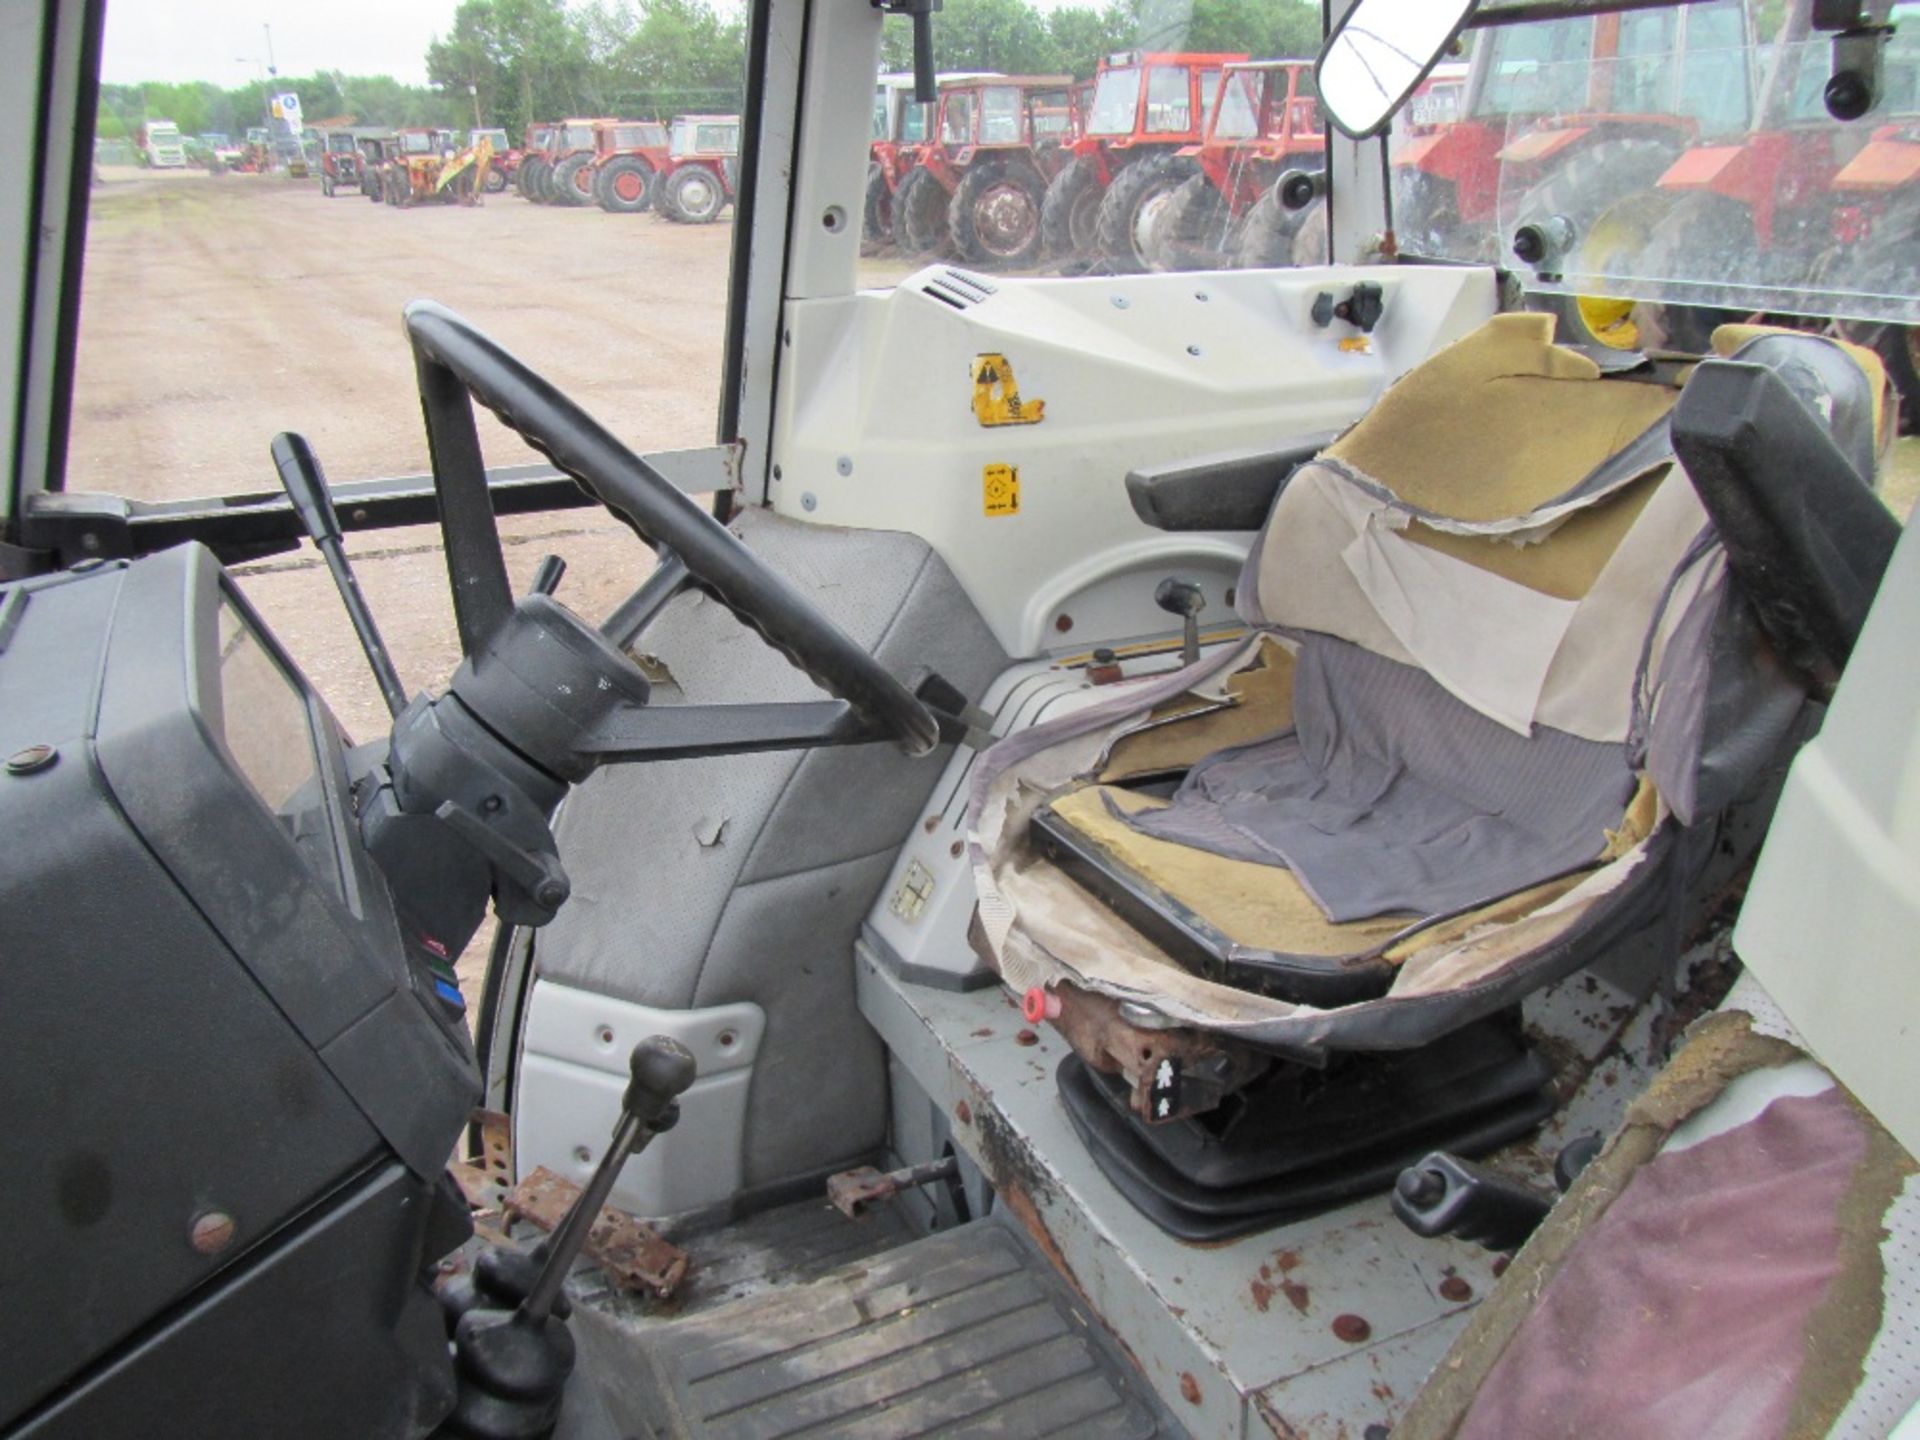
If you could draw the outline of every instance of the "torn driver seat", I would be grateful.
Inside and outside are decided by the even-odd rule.
[[[1284,483],[1237,585],[1248,636],[1176,674],[1130,685],[1106,702],[1000,742],[978,767],[971,818],[981,931],[1003,981],[1054,1022],[1132,1121],[1157,1124],[1205,1113],[1289,1059],[1320,1068],[1347,1052],[1415,1052],[1497,1014],[1678,908],[1729,806],[1780,767],[1806,725],[1807,691],[1766,646],[1670,439],[1679,373],[1647,366],[1622,376],[1552,342],[1551,316],[1508,313],[1431,358],[1392,387],[1365,418]],[[1884,428],[1885,379],[1872,359],[1810,335],[1729,335],[1744,360],[1779,370],[1869,488]]]

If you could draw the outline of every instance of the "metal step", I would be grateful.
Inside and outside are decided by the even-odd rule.
[[[651,1428],[671,1440],[766,1440],[803,1434],[865,1440],[904,1440],[908,1437],[1084,1437],[1088,1440],[1144,1440],[1181,1434],[1047,1263],[1008,1227],[990,1218],[901,1247],[807,1283],[781,1288],[661,1327],[647,1337],[646,1352],[654,1377]]]

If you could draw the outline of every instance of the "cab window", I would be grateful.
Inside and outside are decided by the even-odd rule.
[[[980,144],[1015,144],[1021,140],[1021,92],[1013,87],[991,87],[981,92],[981,117],[979,139]]]
[[[1148,71],[1145,132],[1158,134],[1183,132],[1193,129],[1189,72],[1183,68],[1167,66],[1153,66]]]

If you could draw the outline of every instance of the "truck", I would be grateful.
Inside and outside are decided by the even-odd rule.
[[[149,168],[161,169],[186,168],[187,161],[181,134],[176,124],[168,119],[154,118],[145,122],[139,130],[138,144],[143,164]]]

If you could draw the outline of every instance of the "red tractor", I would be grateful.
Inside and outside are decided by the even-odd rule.
[[[513,179],[515,189],[523,198],[539,204],[539,185],[546,162],[544,153],[551,144],[557,126],[551,122],[535,122],[526,126]]]
[[[1886,276],[1904,277],[1903,299],[1920,294],[1920,2],[1897,5],[1873,129],[1839,123],[1830,117],[1822,94],[1831,69],[1829,41],[1812,30],[1810,0],[1795,0],[1774,43],[1755,128],[1735,140],[1693,147],[1660,174],[1651,194],[1623,197],[1598,221],[1598,235],[1582,238],[1575,262],[1580,273],[1595,274],[1609,264],[1623,274],[1746,286],[1752,292],[1823,289],[1888,292]],[[1909,426],[1920,406],[1920,328],[1888,322],[1842,320],[1841,331],[1878,349],[1903,397]],[[1704,351],[1714,324],[1752,314],[1760,305],[1660,307],[1660,327],[1669,345]],[[1637,250],[1620,255],[1595,252],[1614,231],[1639,239]]]
[[[361,156],[355,133],[343,128],[320,130],[319,174],[321,194],[329,199],[343,192],[359,193],[361,189]]]
[[[591,164],[576,174],[576,186],[583,177],[599,207],[610,213],[641,213],[650,207],[657,175],[669,157],[670,145],[667,127],[656,121],[621,120],[595,123],[595,155]]]
[[[1119,274],[1148,268],[1147,239],[1158,210],[1192,172],[1180,166],[1179,150],[1200,143],[1225,65],[1248,60],[1247,54],[1148,53],[1112,55],[1099,63],[1093,98],[1078,136],[1070,143],[1071,156],[1048,185],[1042,221],[1046,252],[1059,262],[1096,259]]]
[[[996,268],[1028,265],[1038,260],[1042,249],[1041,214],[1049,181],[1064,165],[1077,128],[1071,76],[1015,76],[948,80],[941,85],[935,137],[913,152],[913,164],[893,199],[894,241],[903,254],[916,257],[949,248],[969,264]]]
[[[549,165],[542,181],[542,199],[547,203],[572,207],[583,207],[594,202],[593,168],[599,156],[598,139],[600,126],[620,123],[608,117],[593,119],[569,119],[557,126],[545,154]]]
[[[868,171],[863,207],[862,246],[870,254],[891,243],[894,223],[894,196],[917,159],[918,149],[926,142],[933,105],[916,102],[912,97],[913,76],[909,74],[889,74],[880,76],[876,86]]]
[[[1395,234],[1401,251],[1498,262],[1518,229],[1558,215],[1578,234],[1609,247],[1636,243],[1632,234],[1607,235],[1594,224],[1618,197],[1647,190],[1679,154],[1702,139],[1740,134],[1751,122],[1752,88],[1748,72],[1746,10],[1740,0],[1718,0],[1686,7],[1577,17],[1487,30],[1473,51],[1464,118],[1409,138],[1393,153]],[[1640,342],[1630,300],[1554,296],[1548,303],[1560,314],[1562,340],[1632,349]],[[1293,258],[1299,264],[1324,258],[1324,226],[1304,225]]]
[[[1293,171],[1320,171],[1326,166],[1323,123],[1314,93],[1312,60],[1280,60],[1227,65],[1200,144],[1177,152],[1178,166],[1191,167],[1154,218],[1146,246],[1151,269],[1164,270],[1216,268],[1231,258],[1244,266],[1287,264],[1301,211],[1287,209],[1274,192],[1278,176]]]
[[[672,124],[668,155],[657,178],[655,212],[679,223],[697,224],[714,222],[735,197],[740,120],[737,115],[677,116]]]

